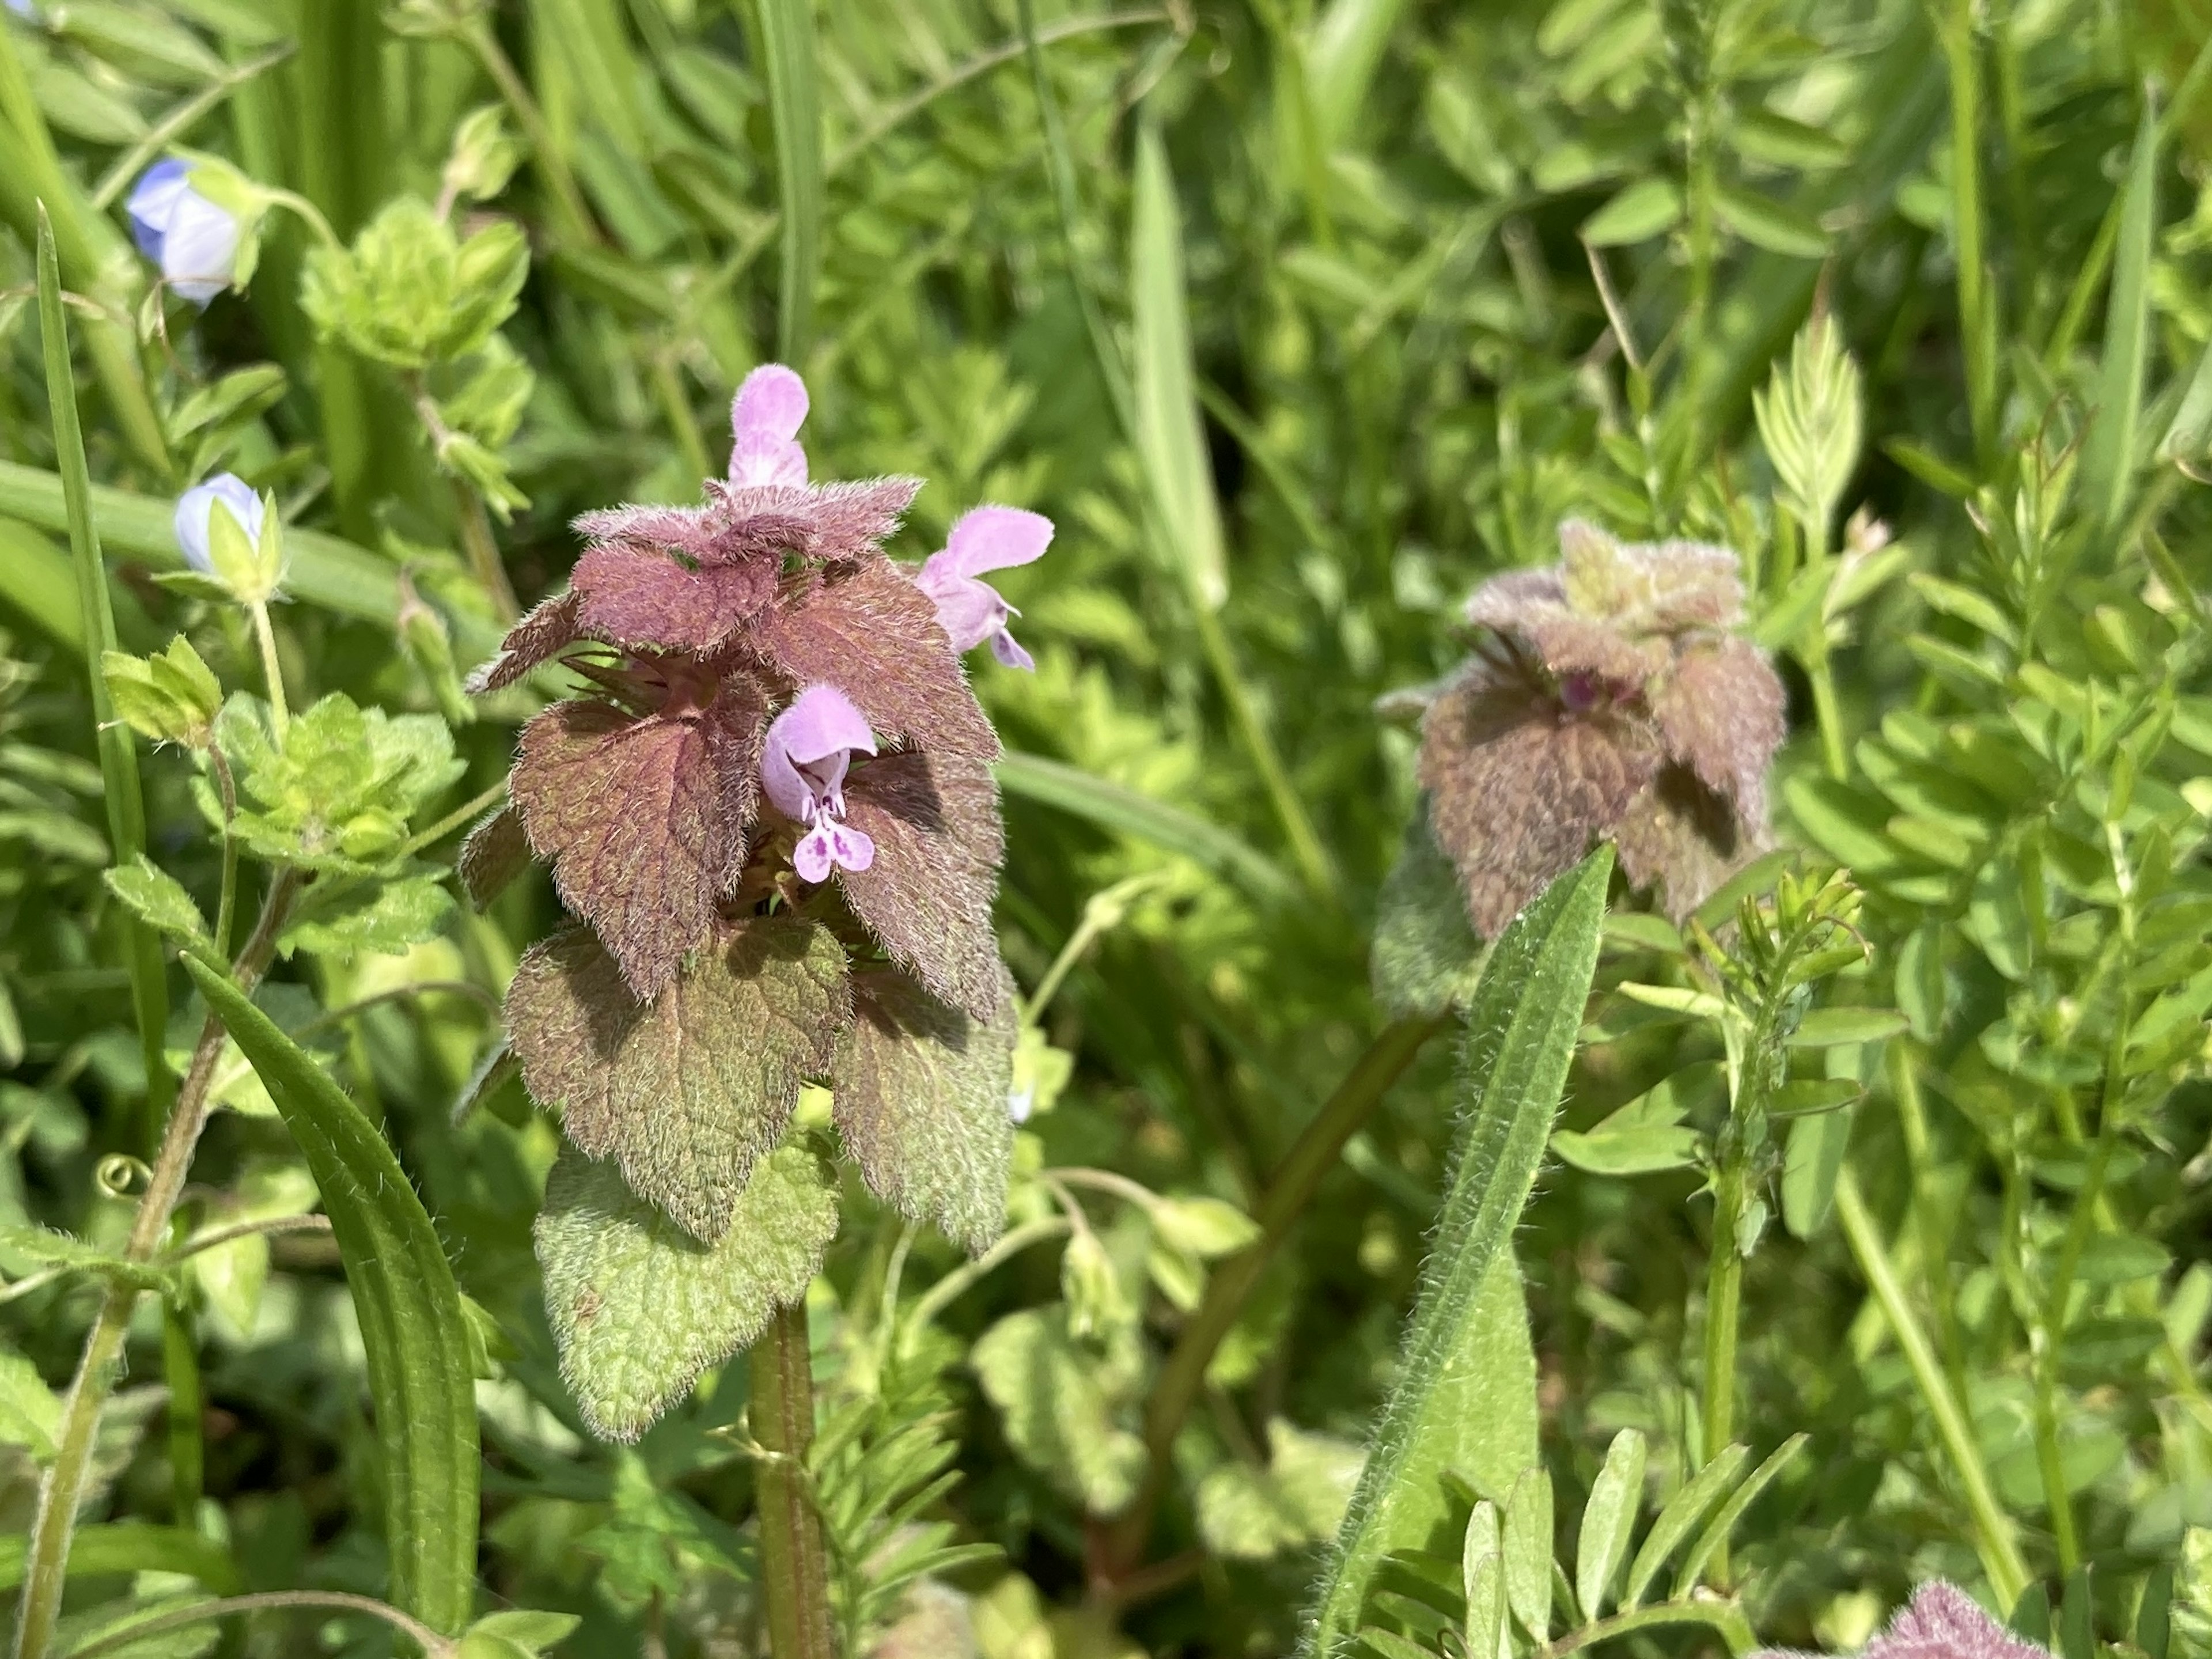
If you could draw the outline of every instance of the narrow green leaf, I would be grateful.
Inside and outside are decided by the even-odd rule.
[[[2081,474],[2086,503],[2108,532],[2118,525],[2129,501],[2143,395],[2149,326],[2149,274],[2157,225],[2156,193],[2159,130],[2154,110],[2146,99],[2131,157],[2107,307],[2104,347],[2094,410],[2083,446]]]
[[[1589,217],[1580,228],[1579,237],[1591,247],[1603,248],[1638,244],[1672,228],[1681,217],[1683,204],[1680,191],[1673,180],[1660,176],[1636,181],[1618,192]]]
[[[71,562],[46,536],[17,521],[0,518],[0,603],[72,653],[82,654],[85,627]]]
[[[1688,1596],[1711,1559],[1752,1503],[1808,1443],[1809,1436],[1802,1432],[1793,1435],[1765,1460],[1731,1495],[1697,1540],[1677,1575],[1674,1593],[1677,1601]]]
[[[1135,168],[1130,248],[1137,439],[1163,548],[1198,606],[1218,610],[1228,593],[1224,538],[1210,463],[1200,420],[1188,320],[1179,210],[1165,150],[1156,127],[1147,121],[1139,131]]]
[[[1844,1007],[1816,1010],[1805,1015],[1796,1030],[1788,1036],[1790,1047],[1815,1048],[1880,1042],[1906,1030],[1905,1018],[1892,1010]]]
[[[1495,1504],[1486,1499],[1475,1504],[1465,1533],[1462,1558],[1462,1583],[1466,1607],[1463,1629],[1468,1653],[1488,1658],[1499,1651],[1507,1610],[1506,1581],[1498,1512]]]
[[[106,885],[143,925],[161,934],[172,935],[189,945],[208,942],[209,932],[204,918],[191,896],[178,881],[140,853],[129,862],[105,872]]]
[[[1469,1413],[1499,1410],[1494,1382],[1488,1396],[1474,1393],[1465,1373],[1486,1369],[1478,1361],[1455,1367],[1492,1271],[1511,1262],[1507,1241],[1534,1182],[1565,1079],[1594,969],[1613,856],[1605,847],[1554,883],[1499,937],[1474,999],[1462,1071],[1462,1129],[1436,1237],[1440,1242],[1411,1322],[1402,1377],[1388,1404],[1331,1562],[1302,1651],[1323,1656],[1357,1629],[1360,1607],[1374,1571],[1389,1550],[1420,1546],[1441,1510],[1437,1488]],[[1493,1480],[1500,1486],[1534,1460],[1533,1449]]]
[[[47,391],[64,513],[75,569],[112,857],[124,866],[143,855],[147,840],[146,820],[134,738],[118,721],[100,665],[102,654],[117,647],[114,620],[97,531],[62,300],[61,276],[52,229],[40,208],[37,252],[39,303]],[[147,1079],[149,1115],[156,1123],[165,1116],[175,1090],[162,1050],[169,1007],[159,934],[134,915],[123,921],[125,963]]]
[[[1188,811],[1064,763],[1030,755],[1009,752],[994,764],[999,782],[1009,794],[1038,802],[1188,857],[1235,882],[1254,897],[1272,902],[1295,896],[1297,885],[1273,862],[1232,833]]]
[[[1360,112],[1394,28],[1405,8],[1405,0],[1333,0],[1319,19],[1305,52],[1307,82],[1316,123],[1323,146],[1333,149],[1357,131]]]
[[[284,533],[287,594],[339,614],[392,626],[398,617],[401,599],[397,569],[391,561],[359,545],[325,533],[287,526]],[[139,558],[161,571],[181,571],[186,565],[173,532],[174,501],[95,483],[90,489],[90,509],[106,547]],[[70,524],[64,482],[58,474],[0,459],[0,514],[47,532],[67,532]],[[503,631],[487,617],[465,610],[450,615],[458,659],[472,664],[496,652]]]
[[[1578,1534],[1575,1583],[1577,1600],[1585,1620],[1601,1616],[1613,1577],[1626,1551],[1641,1504],[1648,1449],[1643,1434],[1633,1429],[1624,1429],[1614,1437],[1584,1507]]]
[[[1619,1605],[1625,1613],[1640,1607],[1644,1592],[1665,1563],[1705,1516],[1707,1510],[1737,1479],[1748,1458],[1747,1447],[1733,1443],[1711,1460],[1664,1504],[1632,1562]]]
[[[1549,1472],[1540,1465],[1524,1470],[1510,1493],[1504,1519],[1504,1561],[1506,1586],[1513,1613],[1538,1643],[1548,1641],[1553,1599],[1553,1494]]]
[[[195,1532],[134,1521],[81,1526],[71,1539],[66,1571],[71,1579],[158,1571],[188,1575],[217,1595],[234,1595],[243,1587],[239,1571],[226,1547]],[[25,1540],[18,1534],[0,1538],[0,1590],[14,1589],[21,1583],[26,1556]]]
[[[1793,209],[1758,193],[1718,184],[1714,188],[1714,203],[1719,217],[1732,232],[1754,246],[1782,255],[1802,258],[1821,258],[1827,253],[1827,240],[1819,225]]]
[[[473,1611],[478,1520],[479,1449],[469,1332],[454,1279],[434,1228],[405,1173],[379,1132],[325,1073],[222,974],[189,957],[185,966],[264,1083],[313,1173],[332,1225],[360,1325],[384,1467],[393,1601],[441,1632],[458,1632]]]
[[[821,233],[823,216],[824,171],[815,30],[809,0],[757,0],[757,17],[776,153],[781,224],[781,269],[777,337],[779,358],[794,367],[803,367],[811,341],[815,293],[821,266]]]
[[[2139,1601],[2135,1626],[2135,1643],[2148,1659],[2167,1659],[2171,1632],[2171,1614],[2174,1574],[2171,1565],[2161,1565],[2154,1570],[2146,1582]]]

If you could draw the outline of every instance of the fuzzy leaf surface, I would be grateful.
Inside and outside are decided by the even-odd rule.
[[[784,1147],[756,1165],[718,1244],[702,1245],[660,1211],[630,1192],[613,1168],[565,1149],[551,1173],[534,1237],[564,1377],[592,1431],[616,1441],[633,1441],[684,1394],[702,1373],[756,1339],[775,1307],[803,1297],[839,1222],[836,1186],[819,1159],[801,1147]]]
[[[532,948],[519,964],[507,996],[507,1028],[531,1096],[561,1114],[566,1133],[586,1156],[616,1160],[631,1187],[704,1242],[721,1239],[757,1164],[781,1140],[805,1079],[827,1073],[853,1008],[842,951],[827,930],[814,922],[780,915],[744,921],[714,948],[700,951],[649,1006],[635,1000],[611,957],[588,929],[570,929]]]
[[[1123,1509],[1133,1496],[1146,1462],[1143,1440],[1128,1426],[1143,1381],[1143,1355],[1133,1329],[1119,1327],[1101,1347],[1077,1340],[1067,1330],[1065,1306],[1024,1310],[996,1322],[975,1345],[969,1358],[985,1393],[999,1409],[1008,1439],[1018,1455],[1094,1515],[1111,1515]]]
[[[775,595],[779,565],[771,555],[720,563],[685,562],[659,549],[611,541],[589,548],[576,564],[572,582],[581,600],[580,619],[588,631],[627,647],[669,649],[702,653],[710,651],[767,606]]]
[[[872,838],[876,854],[869,870],[840,872],[837,878],[854,911],[900,964],[941,1000],[987,1023],[995,1018],[1005,991],[991,913],[1003,840],[994,781],[986,766],[957,757],[902,752],[883,757],[854,771],[846,787],[849,821]]]
[[[1007,1107],[1017,1033],[1011,998],[1004,994],[996,1018],[986,1024],[948,1006],[899,973],[873,972],[855,978],[853,1018],[840,1042],[836,1064],[835,1121],[872,1191],[909,1219],[934,1225],[971,1253],[979,1253],[997,1237],[1003,1226],[1013,1130]]]
[[[934,752],[989,762],[1000,753],[996,733],[984,714],[928,599],[905,574],[886,560],[871,559],[844,577],[824,581],[796,604],[769,613],[749,633],[751,646],[774,669],[797,686],[826,683],[845,692],[879,737],[900,738]]]
[[[474,826],[465,839],[454,867],[472,907],[481,913],[532,863],[530,843],[519,813],[509,805],[489,813]]]
[[[602,701],[558,703],[533,720],[523,732],[511,787],[532,848],[550,862],[563,902],[592,924],[638,996],[650,1000],[672,980],[684,955],[708,938],[716,902],[737,873],[757,805],[758,759],[768,711],[750,680],[728,680],[705,709],[638,718]]]

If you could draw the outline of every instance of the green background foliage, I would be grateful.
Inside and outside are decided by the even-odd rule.
[[[763,1619],[745,1343],[781,1296],[809,1310],[835,1628],[852,1651],[1031,1658],[1290,1653],[1316,1605],[1384,1655],[1537,1650],[1608,1618],[1646,1655],[1859,1644],[1917,1580],[1948,1576],[2075,1658],[2212,1655],[2212,1400],[2207,1394],[2212,767],[2212,53],[2203,0],[1971,5],[1949,0],[40,0],[0,15],[0,1577],[21,1582],[39,1487],[69,1441],[61,1393],[109,1308],[127,1371],[91,1417],[62,1642],[243,1592],[387,1600],[490,1657],[754,1652]],[[928,477],[895,555],[921,558],[980,500],[1049,514],[1051,553],[1003,579],[1035,676],[971,665],[1007,749],[1000,941],[1024,999],[1014,1143],[828,1176],[840,1107],[810,1088],[714,1245],[633,1198],[530,1103],[499,1038],[498,1000],[559,906],[539,872],[474,910],[448,874],[544,688],[462,694],[514,611],[564,585],[578,513],[621,501],[690,502],[721,465],[732,388],[779,355],[807,377],[816,476]],[[1422,1443],[1419,1537],[1379,1538],[1365,1587],[1319,1600],[1369,1437],[1437,1382],[1403,1334],[1422,1285],[1463,1285],[1469,1238],[1437,1233],[1468,1099],[1452,1054],[1480,955],[1422,814],[1402,697],[1461,662],[1460,602],[1487,574],[1553,561],[1568,515],[1636,539],[1723,542],[1742,556],[1751,628],[1790,687],[1792,731],[1771,780],[1777,855],[1680,927],[1614,881],[1583,1021],[1550,1148],[1512,1231],[1535,1366],[1498,1350],[1538,1444],[1490,1471]],[[200,311],[152,285],[118,210],[146,164],[180,146],[251,227],[252,281]],[[284,601],[258,611],[183,567],[169,516],[180,489],[229,469],[281,515]],[[131,1652],[404,1651],[388,1620],[329,1601],[150,1637]],[[132,1248],[132,1212],[197,1044],[215,1108],[171,1231]],[[945,1133],[987,1120],[996,1076],[945,1060]],[[472,1606],[462,1533],[416,1536],[441,1502],[480,1526]],[[392,1438],[405,1376],[438,1408]],[[39,203],[60,287],[36,303]],[[1006,1233],[977,1217],[1011,1164]],[[255,907],[307,893],[266,939]]]

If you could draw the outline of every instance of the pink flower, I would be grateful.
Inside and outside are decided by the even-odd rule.
[[[970,510],[952,526],[945,548],[930,556],[915,578],[916,585],[936,604],[938,618],[958,653],[988,641],[997,660],[1007,666],[1033,671],[1035,660],[1012,638],[1006,625],[1010,616],[1018,614],[988,585],[978,579],[980,573],[1030,563],[1043,555],[1054,532],[1050,520],[1036,514],[1006,507],[987,506]]]
[[[1924,1583],[1917,1589],[1908,1607],[1897,1612],[1887,1630],[1867,1644],[1859,1659],[2051,1659],[2048,1650],[2011,1632],[1956,1587],[1939,1580]],[[1788,1650],[1768,1650],[1753,1656],[1753,1659],[1808,1659]]]
[[[762,781],[770,802],[787,817],[807,828],[793,850],[793,868],[808,883],[822,882],[837,867],[858,872],[871,867],[875,848],[869,836],[847,823],[842,786],[854,751],[876,755],[878,744],[865,718],[843,693],[824,684],[806,686],[768,728],[762,760]]]
[[[740,486],[805,486],[808,481],[808,458],[795,437],[810,409],[809,395],[798,373],[781,364],[766,364],[750,372],[733,398],[732,411],[734,444],[728,470],[729,483]]]

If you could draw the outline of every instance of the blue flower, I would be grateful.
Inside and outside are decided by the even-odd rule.
[[[210,518],[218,502],[228,512],[245,533],[248,543],[258,544],[264,519],[262,500],[237,476],[226,472],[186,491],[178,501],[173,520],[175,538],[189,566],[204,574],[215,574],[210,549]]]
[[[147,258],[159,264],[168,285],[188,301],[203,307],[235,280],[241,231],[237,216],[191,187],[190,165],[174,158],[165,158],[147,169],[133,189],[127,205],[134,240]]]
[[[36,23],[39,20],[39,15],[33,0],[0,0],[0,4],[4,4],[6,9],[27,22]]]

